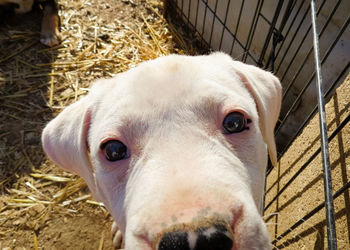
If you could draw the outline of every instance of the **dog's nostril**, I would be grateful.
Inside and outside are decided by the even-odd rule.
[[[159,245],[158,250],[190,250],[188,239],[188,235],[187,232],[183,232],[179,231],[177,232],[171,232],[164,234],[160,241]]]
[[[194,231],[185,232],[187,231],[176,231],[167,233],[163,235],[158,246],[158,250],[228,250],[232,249],[233,245],[233,241],[230,236],[230,234],[224,225],[218,224],[208,227],[204,227],[198,228]]]
[[[228,250],[232,249],[233,245],[233,241],[230,236],[230,234],[227,230],[225,226],[220,224],[218,224],[210,227],[197,229],[195,232],[196,232],[198,236],[194,250]]]
[[[228,250],[232,249],[233,245],[233,241],[232,240],[228,235],[228,234],[221,232],[216,232],[209,235],[201,234],[198,237],[194,250]]]

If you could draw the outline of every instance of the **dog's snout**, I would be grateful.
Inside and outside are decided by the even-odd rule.
[[[233,241],[229,232],[225,226],[220,224],[216,224],[208,227],[201,227],[194,230],[184,231],[174,231],[165,233],[161,238],[158,246],[158,250],[222,250],[228,250],[232,249],[233,245]]]

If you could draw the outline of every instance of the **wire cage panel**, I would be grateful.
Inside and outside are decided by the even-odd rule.
[[[299,249],[303,247],[317,249],[325,249],[328,241],[328,249],[342,249],[350,249],[350,217],[348,212],[350,208],[349,188],[350,184],[350,144],[345,142],[350,142],[350,74],[350,38],[349,22],[350,18],[350,3],[345,0],[336,0],[332,1],[318,0],[314,6],[313,0],[236,0],[168,0],[170,10],[182,24],[188,27],[189,32],[199,40],[202,45],[210,50],[219,50],[230,54],[233,58],[273,72],[281,81],[283,88],[283,97],[281,114],[275,130],[276,141],[280,160],[277,168],[268,167],[265,193],[265,219],[269,226],[273,245],[279,249]],[[328,129],[329,152],[327,140],[320,143],[320,124],[327,124]],[[326,107],[327,119],[322,114],[318,125],[320,102],[324,97],[327,103]],[[316,83],[320,83],[324,93],[316,89]],[[315,60],[315,43],[320,57]],[[326,128],[322,128],[321,135],[327,136]],[[328,172],[335,178],[332,184],[330,174],[324,174]],[[322,75],[317,69],[318,64],[322,69]],[[335,221],[338,232],[336,237]],[[315,41],[315,29],[318,35]],[[314,24],[311,17],[315,17]],[[333,198],[335,206],[333,210]]]
[[[316,106],[317,100],[315,88],[315,74],[313,52],[309,1],[243,0],[239,1],[221,0],[176,0],[171,2],[185,23],[192,27],[206,45],[213,50],[220,50],[230,54],[233,58],[262,67],[275,73],[280,79],[284,88],[282,109],[279,123],[276,130],[276,139],[280,156],[300,131]],[[350,6],[346,1],[317,1],[317,22],[320,29],[320,51],[325,90],[334,93],[334,85],[338,86],[344,79],[349,68],[350,44],[349,20]]]

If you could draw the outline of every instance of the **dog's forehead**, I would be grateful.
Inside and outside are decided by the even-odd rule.
[[[136,67],[118,76],[117,78],[109,80],[107,90],[103,92],[103,101],[107,105],[125,105],[135,108],[141,108],[146,111],[148,108],[172,106],[176,103],[185,103],[201,101],[204,98],[219,99],[231,95],[239,95],[243,97],[248,97],[249,95],[226,57],[222,58],[219,56],[200,56],[194,57],[173,55],[142,63]]]
[[[168,102],[179,98],[184,99],[188,97],[188,95],[192,96],[207,87],[210,81],[216,81],[215,76],[218,70],[213,69],[214,64],[209,60],[199,60],[199,58],[193,57],[171,56],[143,63],[138,67],[127,72],[124,76],[124,84],[123,88],[127,90],[133,95],[142,100],[161,102]]]
[[[131,140],[135,137],[139,139],[158,131],[177,131],[178,126],[191,126],[195,123],[215,125],[220,120],[219,114],[224,109],[239,108],[250,112],[254,117],[256,112],[255,104],[248,91],[235,73],[229,66],[215,60],[211,56],[197,57],[173,56],[147,62],[112,79],[106,80],[96,84],[91,91],[91,97],[94,109],[90,136],[98,141],[103,141],[107,138],[113,137],[118,138],[122,136]]]
[[[95,97],[94,106],[98,105],[96,117],[100,121],[116,123],[125,118],[129,120],[141,118],[147,118],[147,116],[155,117],[179,110],[196,110],[203,113],[216,110],[227,101],[231,105],[239,105],[246,110],[255,105],[247,89],[246,89],[227,58],[218,56],[200,56],[194,57],[173,55],[142,63],[138,66],[116,77],[100,83],[96,83],[91,92]]]

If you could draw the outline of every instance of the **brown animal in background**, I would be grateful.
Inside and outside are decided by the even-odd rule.
[[[43,16],[42,20],[41,29],[40,42],[48,46],[54,46],[60,43],[59,26],[59,20],[58,13],[57,4],[55,0],[0,0],[0,7],[4,9],[1,13],[3,13],[2,15],[8,14],[8,12],[14,12],[17,14],[26,13],[31,11],[35,2],[41,5],[43,10]]]

